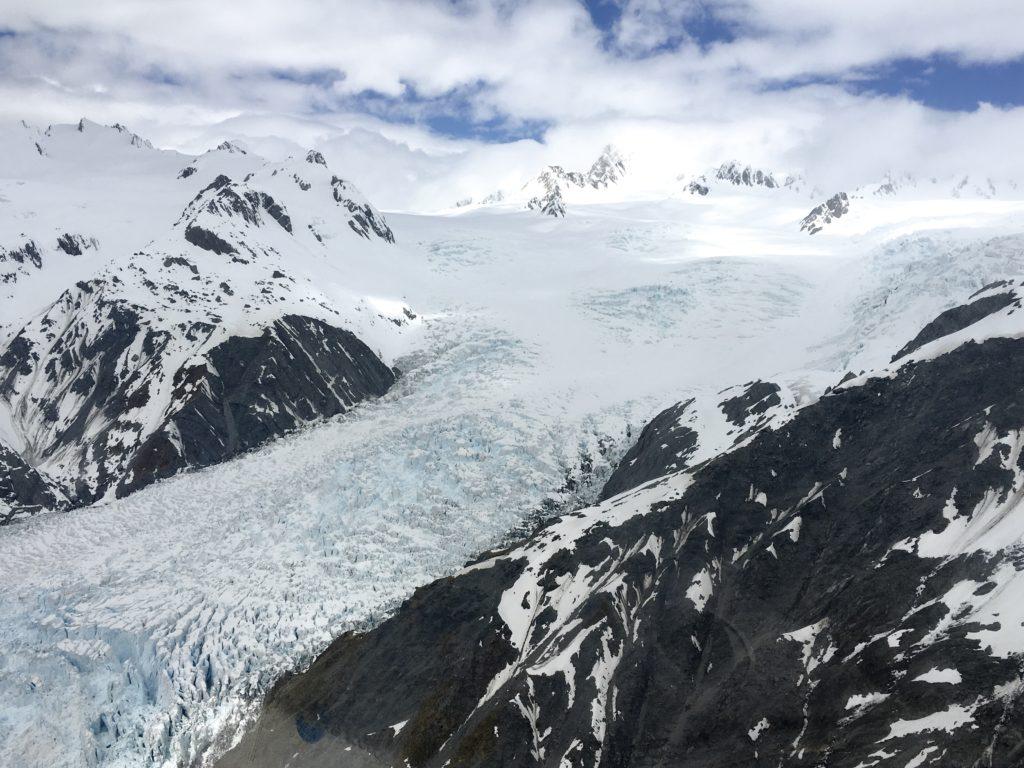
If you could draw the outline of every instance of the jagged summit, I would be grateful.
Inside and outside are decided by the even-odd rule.
[[[393,243],[395,238],[383,215],[349,182],[330,173],[322,154],[310,151],[303,162],[293,158],[282,163],[264,165],[237,180],[225,174],[220,174],[204,187],[190,203],[178,221],[193,244],[222,253],[245,251],[250,227],[262,227],[271,220],[293,238],[305,241],[314,249],[320,249],[343,232],[343,227],[363,238]]]
[[[461,198],[454,203],[454,208],[466,208],[475,204],[484,206],[514,201],[519,202],[525,207],[555,217],[565,217],[567,203],[600,200],[594,193],[606,190],[619,184],[626,175],[627,165],[624,156],[614,147],[608,144],[586,171],[568,170],[562,165],[549,165],[515,192],[497,190],[478,199],[471,197]]]
[[[567,171],[559,165],[551,165],[523,187],[523,191],[527,196],[526,207],[554,217],[564,217],[566,212],[566,198],[578,190],[596,190],[605,189],[621,181],[626,172],[626,164],[621,154],[611,146],[606,146],[602,152],[587,171]]]
[[[694,177],[684,184],[685,191],[693,195],[708,196],[715,187],[727,188],[732,187],[760,188],[773,190],[778,189],[785,189],[793,191],[801,191],[803,184],[801,177],[787,175],[780,180],[774,172],[762,169],[735,161],[728,161],[711,170]],[[683,175],[678,179],[685,182],[687,177]]]
[[[327,163],[322,153],[315,150],[311,150],[306,154],[305,161],[308,163],[321,165],[326,167]]]
[[[800,230],[812,235],[819,232],[834,221],[849,213],[849,199],[845,191],[834,195],[824,202],[813,208],[810,212],[801,222]]]
[[[1018,199],[1024,190],[1012,179],[999,180],[974,173],[936,178],[919,178],[909,173],[889,172],[878,182],[836,192],[812,184],[813,169],[786,172],[733,159],[701,171],[662,176],[663,171],[640,165],[630,168],[623,152],[613,146],[607,146],[589,168],[582,170],[556,164],[548,165],[516,192],[500,191],[482,198],[464,197],[453,204],[453,208],[464,209],[496,203],[513,203],[555,218],[564,217],[572,205],[709,198],[708,203],[730,205],[726,198],[759,199],[758,206],[777,206],[777,215],[785,215],[796,229],[816,233],[853,211],[854,220],[862,215],[856,212],[864,208],[873,217],[889,201]],[[792,207],[805,208],[798,213],[783,210]],[[869,198],[875,202],[866,208],[861,202]]]
[[[228,140],[225,140],[218,145],[215,149],[221,151],[231,153],[244,154],[242,155],[248,154],[247,150],[235,143]]]
[[[780,186],[771,172],[756,169],[749,165],[743,166],[737,161],[721,164],[715,173],[715,178],[726,181],[737,186],[763,186],[767,188],[773,188]]]
[[[595,161],[586,175],[586,183],[595,188],[607,187],[620,181],[626,172],[626,163],[621,153],[614,146],[609,145],[604,148],[601,154]]]

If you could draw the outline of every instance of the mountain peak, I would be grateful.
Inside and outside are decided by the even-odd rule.
[[[225,140],[218,145],[215,149],[217,151],[222,151],[234,154],[240,154],[244,155],[249,153],[246,150],[237,144],[228,140]]]
[[[715,178],[722,180],[737,186],[762,186],[768,188],[775,188],[779,185],[774,176],[771,172],[755,168],[750,165],[743,165],[736,161],[730,161],[721,165],[715,172]]]
[[[621,154],[612,145],[607,145],[587,171],[568,171],[559,165],[550,165],[533,180],[524,186],[524,190],[535,193],[526,202],[527,208],[555,217],[565,217],[565,193],[579,191],[605,189],[621,181],[626,171],[626,164]]]
[[[773,189],[788,188],[799,192],[803,179],[798,176],[786,176],[781,182],[775,172],[732,160],[723,163],[709,171],[695,177],[685,185],[685,190],[694,195],[707,196],[718,182],[733,187]],[[682,175],[680,181],[686,178]]]
[[[587,175],[587,181],[593,188],[604,187],[619,182],[626,171],[626,165],[622,155],[613,145],[607,145],[592,166]]]
[[[326,167],[327,165],[325,158],[321,152],[314,150],[310,150],[306,155],[305,160],[308,163],[321,165]]]

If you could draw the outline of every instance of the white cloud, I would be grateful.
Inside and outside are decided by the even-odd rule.
[[[970,114],[944,114],[899,98],[850,94],[840,86],[771,87],[776,81],[821,76],[845,78],[897,58],[944,54],[966,61],[999,61],[1024,56],[1024,5],[1017,0],[978,0],[970,8],[953,0],[866,0],[857,4],[798,0],[619,0],[623,14],[607,39],[576,0],[526,0],[522,2],[379,0],[370,3],[328,0],[251,0],[243,6],[199,0],[95,0],[88,2],[0,0],[0,26],[17,34],[0,38],[0,115],[43,123],[88,115],[95,120],[123,122],[162,145],[197,151],[224,138],[246,138],[257,150],[276,155],[316,144],[384,206],[436,207],[468,194],[483,194],[552,161],[581,166],[609,140],[635,152],[636,162],[682,169],[727,158],[812,170],[828,184],[861,181],[891,168],[933,172],[1024,173],[1020,111],[984,107]],[[543,140],[497,144],[441,137],[429,129],[428,118],[447,113],[514,126],[524,120],[549,125]],[[696,44],[693,34],[710,13],[736,33],[735,40]]]
[[[616,23],[614,32],[617,44],[627,52],[649,52],[663,45],[689,37],[686,32],[686,23],[705,11],[698,0],[626,0],[622,5],[620,18]]]

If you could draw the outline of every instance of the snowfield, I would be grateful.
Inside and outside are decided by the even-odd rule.
[[[397,302],[413,308],[423,323],[383,356],[403,373],[388,395],[222,465],[165,480],[126,498],[63,514],[46,514],[0,530],[0,763],[11,767],[199,765],[225,749],[262,695],[280,674],[305,665],[339,633],[375,622],[414,588],[457,568],[541,508],[592,501],[602,480],[653,414],[682,399],[696,397],[701,458],[727,450],[736,436],[715,409],[724,388],[760,379],[782,384],[796,406],[811,402],[845,374],[883,365],[935,315],[993,279],[1024,272],[1024,201],[900,202],[899,215],[864,224],[868,200],[812,239],[798,228],[812,201],[783,190],[754,190],[695,198],[568,205],[565,219],[551,219],[513,205],[483,206],[435,215],[387,214],[397,245],[350,259],[340,244],[333,280],[352,266],[350,290],[385,309]]]

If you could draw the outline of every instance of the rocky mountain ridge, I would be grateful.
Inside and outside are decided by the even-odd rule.
[[[468,197],[458,201],[455,208],[521,203],[523,207],[555,218],[564,218],[570,206],[577,203],[598,203],[607,200],[631,199],[639,194],[645,199],[707,199],[709,204],[717,205],[738,195],[791,193],[797,195],[778,198],[779,209],[800,205],[799,197],[819,201],[802,217],[794,216],[793,227],[814,236],[853,210],[857,219],[868,200],[872,215],[889,205],[905,205],[912,202],[1017,199],[1022,191],[1020,185],[1012,179],[999,181],[970,174],[922,179],[910,173],[889,172],[878,182],[838,192],[824,199],[820,187],[810,185],[801,174],[782,174],[735,160],[726,161],[706,171],[676,175],[674,186],[657,191],[643,187],[627,193],[623,189],[623,180],[637,184],[630,176],[624,154],[609,145],[588,171],[568,171],[560,165],[548,166],[516,193],[496,192],[479,199]],[[600,190],[611,194],[593,194]]]
[[[6,339],[0,343],[0,438],[25,466],[10,476],[18,491],[4,492],[5,518],[126,494],[160,478],[220,461],[309,422],[342,413],[367,397],[381,396],[395,379],[392,370],[350,328],[384,338],[402,334],[417,318],[408,307],[382,312],[364,297],[316,289],[330,263],[370,248],[371,258],[384,258],[395,237],[383,216],[350,183],[331,172],[322,153],[311,151],[305,158],[270,164],[227,143],[191,161],[157,149],[122,126],[104,127],[82,120],[75,126],[54,126],[38,134],[37,170],[26,175],[30,184],[47,190],[51,174],[88,174],[95,163],[105,161],[107,174],[128,190],[134,183],[181,202],[176,219],[142,200],[131,224],[148,233],[148,240],[131,251],[119,244],[124,232],[82,233],[70,225],[44,240],[45,228],[0,236],[0,273],[14,305],[53,296],[38,309],[4,316]],[[76,199],[54,198],[47,214],[54,221],[75,218]]]
[[[565,217],[565,197],[570,189],[603,189],[617,183],[626,171],[625,161],[615,148],[607,146],[587,171],[566,171],[560,166],[550,166],[523,187],[523,191],[528,198],[526,207],[549,216]]]
[[[798,176],[786,176],[780,181],[773,172],[742,164],[737,161],[726,162],[709,172],[698,175],[685,183],[684,190],[690,194],[705,197],[712,193],[712,186],[739,187],[773,189],[784,189],[800,193],[803,187],[803,179]],[[686,176],[679,176],[679,181],[685,182]]]

